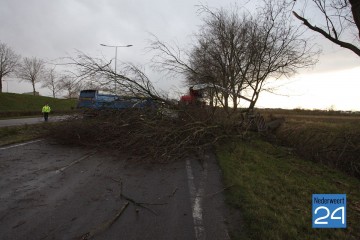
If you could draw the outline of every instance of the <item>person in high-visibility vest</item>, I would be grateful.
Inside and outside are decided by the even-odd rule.
[[[45,122],[49,121],[48,120],[48,116],[51,110],[50,106],[46,103],[44,107],[43,105],[42,111],[44,118]]]

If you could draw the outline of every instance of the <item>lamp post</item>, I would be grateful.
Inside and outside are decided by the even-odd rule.
[[[117,62],[117,48],[122,47],[129,47],[134,46],[130,44],[128,45],[113,45],[99,44],[102,46],[107,47],[111,47],[115,48],[115,70],[114,68],[115,72],[115,78],[114,83],[115,81],[115,86],[114,91],[116,95],[116,78],[117,70],[116,72]]]

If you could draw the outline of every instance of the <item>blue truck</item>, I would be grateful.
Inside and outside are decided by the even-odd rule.
[[[102,94],[97,90],[82,90],[80,93],[79,100],[76,108],[83,109],[98,109],[96,110],[112,109],[117,110],[133,108],[140,108],[155,107],[155,102],[150,98],[133,97],[113,95],[114,94]]]

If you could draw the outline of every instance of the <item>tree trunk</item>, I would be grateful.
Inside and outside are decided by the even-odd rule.
[[[234,112],[237,108],[237,101],[238,99],[236,95],[234,93],[233,100],[233,106]]]
[[[251,101],[249,108],[251,110],[253,110],[256,103],[256,101]]]
[[[2,93],[2,77],[0,75],[0,93]]]
[[[250,103],[249,109],[252,110],[253,110],[258,99],[259,95],[259,93],[258,92],[254,92],[252,99],[252,101]]]
[[[224,96],[224,107],[227,112],[228,109],[228,97],[229,97],[226,93]]]
[[[34,97],[36,94],[35,87],[35,83],[36,82],[32,81],[33,93]]]
[[[350,3],[352,7],[351,10],[352,10],[353,18],[357,27],[359,31],[359,39],[360,37],[360,1],[358,0],[349,0]]]
[[[211,108],[215,107],[214,106],[214,94],[212,90],[210,88],[209,95],[210,103],[209,103]]]

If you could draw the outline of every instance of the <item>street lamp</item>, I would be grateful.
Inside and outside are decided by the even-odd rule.
[[[113,45],[99,44],[102,46],[107,47],[111,47],[115,48],[115,89],[114,91],[116,95],[116,78],[117,70],[116,72],[117,62],[117,48],[120,47],[130,47],[134,45],[129,44],[131,45]]]

